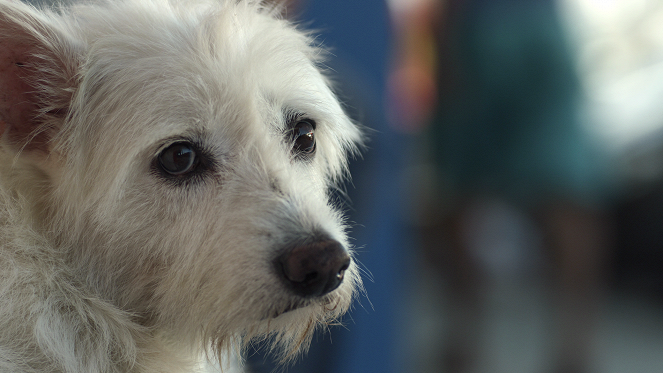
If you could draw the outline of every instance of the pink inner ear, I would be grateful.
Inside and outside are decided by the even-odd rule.
[[[7,40],[0,42],[0,119],[4,124],[5,130],[16,131],[23,133],[28,133],[34,130],[33,125],[33,119],[36,113],[37,105],[33,102],[34,90],[25,80],[28,72],[25,64],[28,48],[23,46],[8,45]]]
[[[0,135],[8,135],[10,139],[18,141],[27,139],[36,128],[36,118],[38,107],[35,101],[35,89],[27,83],[26,79],[30,73],[31,68],[26,63],[30,57],[30,47],[26,45],[20,45],[19,40],[3,39],[0,43]]]

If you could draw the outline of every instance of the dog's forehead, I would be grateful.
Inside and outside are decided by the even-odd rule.
[[[312,46],[308,36],[298,31],[287,22],[258,13],[241,16],[236,12],[212,19],[215,26],[208,32],[210,59],[202,69],[208,68],[214,76],[206,82],[224,90],[232,91],[232,95],[258,96],[272,106],[313,115],[327,115],[338,112],[340,108],[325,79],[318,68],[318,59],[322,52],[318,47]]]
[[[137,17],[132,28],[124,29],[108,21],[100,26],[94,19],[87,21],[91,28],[99,27],[100,31],[92,32],[86,78],[85,94],[90,97],[95,93],[106,102],[114,97],[118,100],[134,95],[134,101],[148,101],[154,118],[166,112],[174,113],[176,123],[180,117],[188,118],[190,122],[202,123],[237,116],[249,118],[252,110],[257,117],[267,106],[282,111],[292,111],[320,117],[331,117],[342,114],[342,110],[317,65],[321,50],[311,44],[309,36],[295,29],[289,22],[277,18],[255,4],[228,2],[189,12],[174,7],[166,12]],[[101,91],[112,90],[113,95]],[[165,121],[159,117],[159,125]]]

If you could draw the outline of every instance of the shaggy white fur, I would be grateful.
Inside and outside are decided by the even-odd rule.
[[[164,0],[135,0],[90,3],[42,11],[19,2],[0,0],[0,372],[196,372],[207,357],[218,357],[255,339],[270,338],[284,361],[306,347],[314,328],[330,323],[347,310],[360,282],[340,211],[330,203],[329,192],[346,173],[346,158],[361,140],[360,132],[344,113],[319,68],[321,52],[308,36],[277,16],[279,10],[250,1]],[[326,270],[330,279],[311,280]]]

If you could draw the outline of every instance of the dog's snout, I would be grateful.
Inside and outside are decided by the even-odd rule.
[[[341,244],[333,239],[296,246],[279,257],[276,264],[280,273],[284,278],[289,286],[297,295],[305,297],[315,297],[324,295],[334,290],[342,283],[345,271],[349,268],[351,261],[350,256]]]

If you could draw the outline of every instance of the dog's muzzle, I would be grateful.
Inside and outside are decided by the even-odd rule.
[[[307,298],[319,297],[333,291],[342,283],[345,272],[351,264],[351,258],[348,253],[339,242],[331,239],[292,247],[274,261],[278,272],[286,284],[296,295]]]

